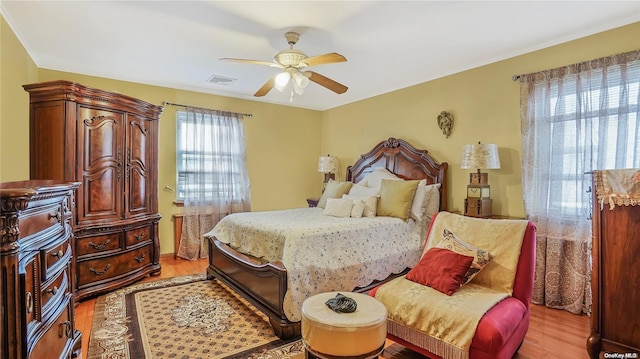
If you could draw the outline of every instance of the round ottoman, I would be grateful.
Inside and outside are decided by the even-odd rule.
[[[307,298],[303,303],[301,313],[302,313],[301,328],[305,351],[308,357],[333,358],[337,357],[366,358],[376,357],[383,351],[387,330],[386,322],[387,312],[385,306],[374,298],[364,294],[348,292],[339,292],[357,302],[357,310],[352,313],[337,313],[331,310],[325,303],[328,299],[335,297],[338,292],[326,292]]]

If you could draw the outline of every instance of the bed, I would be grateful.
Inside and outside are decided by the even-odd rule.
[[[315,293],[334,290],[364,292],[384,282],[403,274],[419,260],[428,223],[381,216],[373,218],[339,218],[326,215],[326,208],[300,208],[280,211],[238,213],[226,217],[205,237],[209,244],[209,264],[206,277],[220,280],[267,315],[276,335],[283,339],[298,336],[300,332],[299,310],[302,300]],[[346,180],[355,184],[365,182],[374,172],[387,171],[403,180],[423,180],[428,187],[440,187],[435,196],[439,202],[439,210],[447,210],[447,174],[448,164],[435,161],[426,150],[418,150],[402,139],[388,138],[363,155],[351,166],[347,167]],[[253,229],[247,230],[239,224],[241,220],[254,223]],[[354,263],[354,256],[362,251],[362,261]]]

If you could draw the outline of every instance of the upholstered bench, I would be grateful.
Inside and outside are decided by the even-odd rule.
[[[307,357],[332,358],[338,357],[361,358],[369,358],[376,357],[383,351],[387,330],[386,322],[387,312],[385,306],[376,299],[364,294],[348,292],[340,292],[344,295],[355,300],[358,308],[352,313],[336,313],[325,304],[327,300],[335,297],[339,292],[328,292],[311,296],[303,302],[302,309],[301,331]]]

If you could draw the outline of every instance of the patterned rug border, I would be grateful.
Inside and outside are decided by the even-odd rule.
[[[135,314],[137,309],[134,296],[139,292],[189,284],[201,281],[214,281],[249,308],[268,321],[267,317],[225,285],[216,279],[207,279],[206,274],[197,274],[169,278],[133,284],[106,294],[99,297],[96,301],[91,333],[87,353],[87,359],[124,358],[139,359],[146,358],[143,345],[129,345],[129,344],[143,341],[139,328],[138,318]],[[227,359],[283,359],[304,358],[304,350],[300,338],[284,340],[275,337],[271,342],[223,357]],[[116,341],[118,350],[104,353],[96,336],[104,337],[106,335],[112,341]],[[103,314],[105,310],[109,311],[110,318]],[[123,306],[118,303],[124,301]]]

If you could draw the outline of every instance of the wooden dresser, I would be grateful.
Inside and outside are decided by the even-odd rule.
[[[74,326],[74,310],[71,239],[73,235],[71,224],[74,208],[74,192],[80,183],[63,183],[52,181],[24,181],[0,183],[1,228],[0,263],[1,273],[0,277],[2,321],[0,327],[0,357],[9,359],[30,358],[70,358],[81,354],[81,334]]]
[[[593,187],[595,191],[593,198],[593,260],[592,285],[593,303],[591,321],[591,333],[587,341],[587,349],[592,359],[600,358],[606,353],[610,353],[607,357],[613,358],[612,353],[622,354],[625,358],[637,358],[640,352],[640,191],[630,196],[636,196],[637,200],[611,197],[607,184],[606,171],[593,171]],[[640,189],[640,177],[638,182],[633,188]],[[612,201],[614,205],[613,210],[610,206]],[[599,197],[604,201],[602,206]],[[640,176],[640,168],[636,173]],[[625,356],[628,352],[632,356]]]
[[[92,88],[68,81],[53,81],[22,86],[30,95],[30,174],[32,179],[55,179],[77,181],[82,183],[78,191],[74,250],[77,299],[114,289],[147,276],[160,274],[158,226],[159,218],[157,201],[158,141],[158,122],[162,107],[120,94]]]

